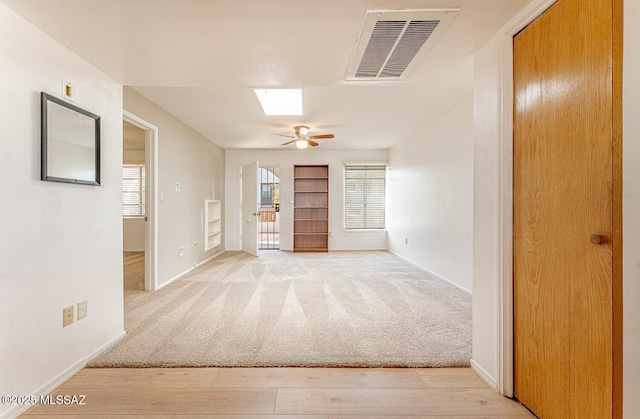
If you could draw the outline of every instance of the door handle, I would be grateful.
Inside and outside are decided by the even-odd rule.
[[[603,235],[593,234],[590,237],[590,242],[593,244],[599,245],[600,244],[605,244],[607,241],[607,237]]]

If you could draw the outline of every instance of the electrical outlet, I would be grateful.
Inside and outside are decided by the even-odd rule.
[[[185,252],[185,251],[184,247],[180,246],[178,250],[179,250],[179,257],[180,257],[184,256]]]
[[[73,323],[74,321],[74,307],[73,305],[62,309],[64,310],[63,311],[63,327],[65,327]]]
[[[405,245],[408,245],[408,238],[405,238]]]
[[[77,319],[79,320],[85,318],[87,315],[87,302],[86,300],[77,303]]]

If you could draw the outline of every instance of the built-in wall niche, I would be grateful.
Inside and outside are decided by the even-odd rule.
[[[207,199],[205,202],[205,217],[204,230],[205,251],[210,250],[221,244],[221,229],[222,225],[221,212],[221,202],[218,200],[213,200]]]
[[[42,92],[41,97],[41,180],[48,181],[95,185],[100,185],[100,117],[63,100]]]

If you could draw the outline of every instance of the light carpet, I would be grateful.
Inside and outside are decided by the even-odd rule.
[[[200,266],[184,277],[155,292],[125,290],[125,328],[128,334],[120,343],[90,362],[91,367],[303,366],[308,367],[468,367],[471,356],[471,296],[450,284],[432,276],[389,252],[384,251],[366,252],[295,253],[263,250],[257,258],[241,252],[227,252]]]

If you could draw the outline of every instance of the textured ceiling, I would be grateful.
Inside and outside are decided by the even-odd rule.
[[[388,148],[402,140],[473,92],[473,55],[498,29],[527,4],[527,0],[234,0],[0,0],[56,39],[117,80],[134,89],[181,119],[223,148],[277,148],[282,141],[269,133],[291,134],[293,125],[309,125],[313,134],[334,133],[336,139],[323,141],[322,148]],[[429,9],[433,8],[460,8],[458,14],[436,43],[418,63],[406,80],[382,83],[374,82],[356,84],[345,81],[346,70],[368,10],[395,9]],[[265,117],[250,90],[251,86],[295,86],[304,88],[304,117]]]

